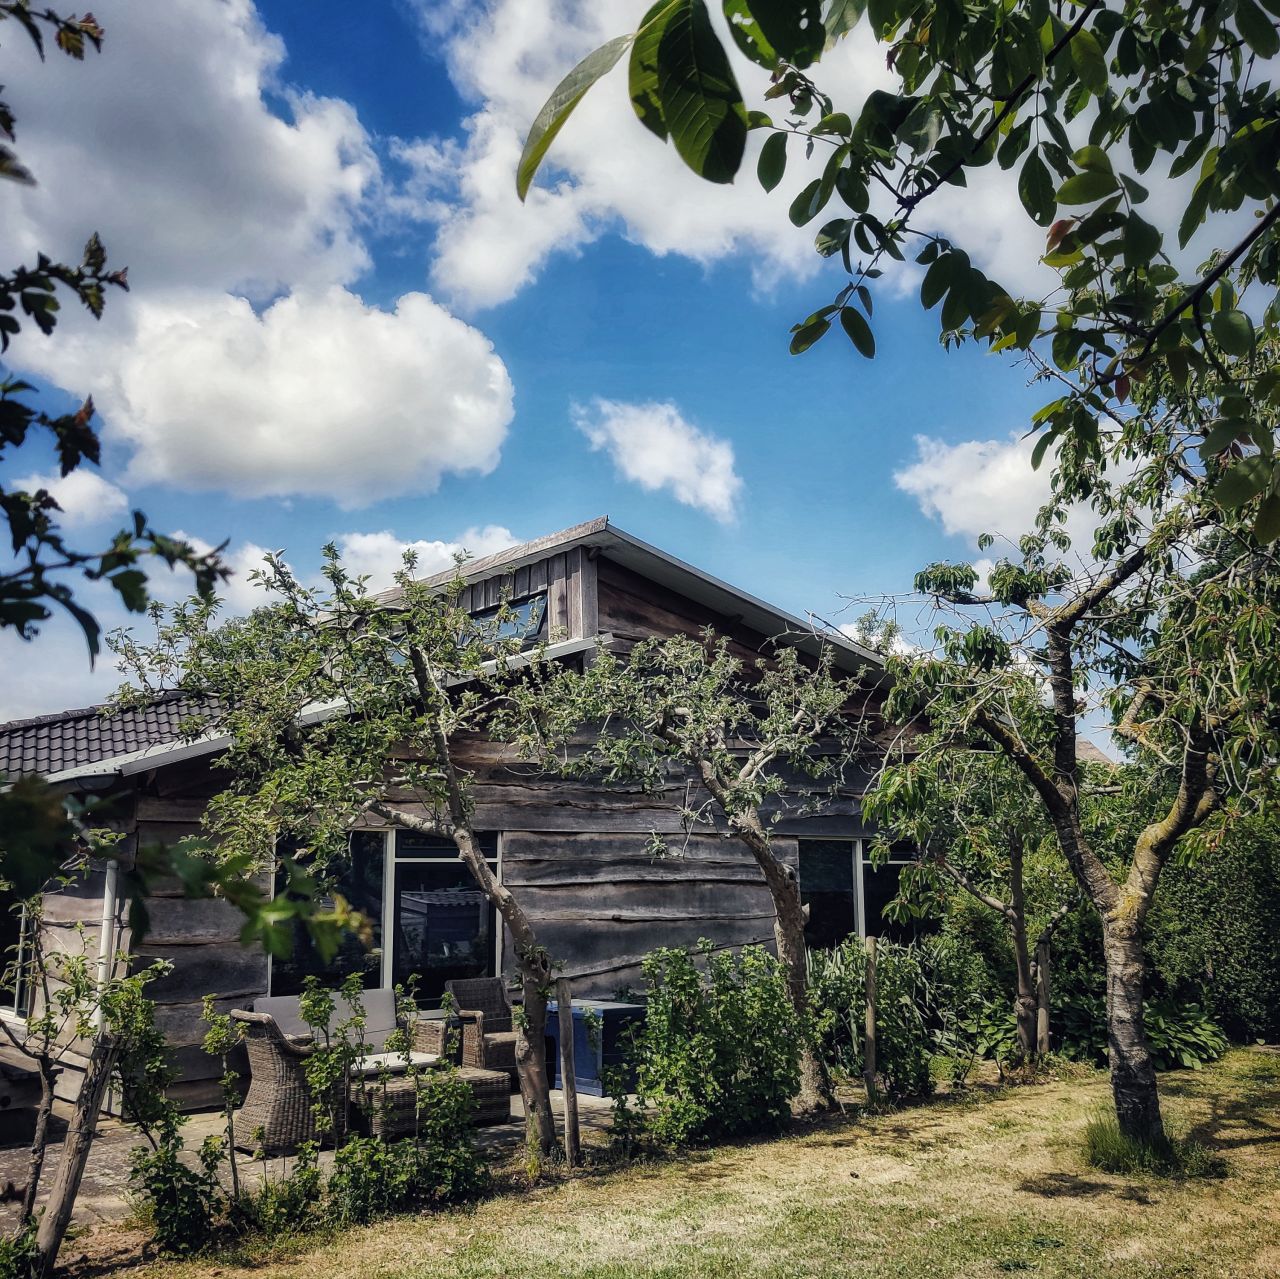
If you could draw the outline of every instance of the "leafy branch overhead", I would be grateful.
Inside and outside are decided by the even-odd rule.
[[[748,131],[764,133],[756,177],[767,192],[783,187],[789,163],[802,166],[803,183],[789,195],[789,219],[799,227],[826,216],[815,236],[816,252],[839,262],[845,279],[834,298],[792,327],[792,353],[807,351],[838,323],[860,355],[875,355],[871,286],[890,263],[912,259],[924,269],[920,303],[938,311],[943,342],[982,341],[995,351],[1018,351],[1057,393],[1032,421],[1045,451],[1069,438],[1101,458],[1123,424],[1152,407],[1132,401],[1143,382],[1170,377],[1192,405],[1180,427],[1200,444],[1200,467],[1228,509],[1253,503],[1255,533],[1267,541],[1280,534],[1280,469],[1273,457],[1280,382],[1273,360],[1279,329],[1280,110],[1269,62],[1280,50],[1280,0],[1201,0],[1188,4],[957,0],[722,0],[728,48],[703,0],[664,0],[648,10],[639,28],[592,53],[567,75],[533,124],[519,165],[516,189],[523,200],[558,131],[591,87],[628,53],[628,91],[638,119],[707,181],[731,183],[742,167]],[[1022,297],[978,268],[964,243],[929,221],[930,197],[991,164],[1014,173],[1022,214],[1044,229],[1044,294]],[[823,78],[823,56],[860,25],[882,46],[894,89],[873,91]],[[771,72],[761,110],[747,107],[733,71],[730,49]],[[1192,269],[1187,256],[1193,238],[1202,266]]]

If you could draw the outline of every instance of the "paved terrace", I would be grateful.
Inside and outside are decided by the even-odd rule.
[[[126,1217],[130,1211],[128,1178],[130,1150],[144,1143],[135,1130],[119,1119],[102,1118],[76,1205],[74,1223],[84,1228]],[[0,1148],[0,1225],[7,1233],[17,1219],[17,1199],[26,1183],[29,1144],[9,1144]],[[478,1144],[496,1160],[504,1157],[522,1142],[524,1134],[523,1105],[518,1092],[511,1095],[511,1122],[476,1129]],[[277,1157],[263,1163],[237,1151],[237,1161],[242,1181],[247,1185],[259,1184],[266,1175],[278,1179],[292,1167],[293,1159]],[[612,1112],[610,1099],[578,1094],[580,1125],[584,1134],[609,1128]],[[206,1136],[224,1134],[224,1119],[220,1112],[192,1114],[183,1131],[188,1152],[196,1151]],[[45,1190],[50,1185],[59,1160],[69,1107],[60,1106],[41,1184]],[[563,1094],[557,1090],[550,1095],[557,1120],[563,1115]],[[333,1152],[327,1149],[319,1155],[322,1169],[332,1164]]]

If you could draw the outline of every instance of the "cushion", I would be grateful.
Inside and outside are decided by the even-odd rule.
[[[350,1074],[354,1077],[377,1077],[384,1066],[390,1074],[404,1073],[408,1069],[404,1053],[376,1053],[366,1055],[351,1065]],[[423,1068],[433,1065],[440,1059],[436,1054],[413,1052],[409,1054],[409,1064]]]
[[[387,1037],[397,1029],[394,991],[382,988],[364,991],[359,1001],[365,1016],[364,1036],[366,1047],[373,1052],[380,1053],[384,1050]],[[253,1011],[271,1015],[282,1033],[287,1037],[311,1038],[312,1031],[301,1018],[299,996],[276,996],[260,998],[254,1002]],[[337,996],[333,1020],[336,1024],[349,1020],[353,1014],[353,1009],[342,997]]]

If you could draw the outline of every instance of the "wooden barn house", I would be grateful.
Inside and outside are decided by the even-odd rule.
[[[691,944],[703,936],[722,946],[773,941],[769,894],[746,850],[710,835],[692,837],[683,856],[655,860],[646,848],[653,832],[679,833],[683,788],[655,795],[628,786],[595,787],[510,769],[489,745],[479,741],[459,761],[475,773],[476,828],[487,833],[487,850],[502,880],[516,889],[542,940],[582,995],[608,996],[638,984],[638,958],[657,945]],[[213,1101],[219,1067],[202,1053],[201,999],[211,992],[220,1010],[244,1006],[263,994],[295,994],[305,973],[366,968],[368,984],[386,986],[417,973],[423,1000],[435,1001],[449,978],[503,973],[512,959],[492,912],[450,844],[373,826],[353,834],[351,863],[340,891],[375,922],[374,958],[354,938],[326,970],[302,939],[287,962],[239,945],[240,916],[223,901],[191,901],[159,889],[149,901],[150,931],[131,947],[115,872],[107,866],[46,900],[44,927],[105,955],[127,948],[141,960],[167,959],[173,971],[149,988],[182,1072],[181,1090],[193,1106]],[[628,645],[642,638],[716,629],[752,657],[781,639],[811,653],[830,645],[841,670],[864,673],[870,690],[879,677],[879,659],[838,634],[824,632],[633,537],[601,518],[465,565],[465,607],[477,614],[508,598],[531,637],[554,637],[548,653],[563,662],[582,662],[601,644]],[[213,735],[186,741],[180,726],[200,708],[179,695],[146,708],[108,714],[94,707],[0,725],[0,776],[40,775],[77,796],[115,797],[112,813],[128,849],[196,833],[207,802],[224,781],[217,761],[227,742]],[[775,828],[778,849],[797,865],[814,945],[828,945],[852,933],[881,932],[880,911],[896,892],[896,869],[869,864],[857,793],[848,793],[815,815],[785,817]],[[22,1015],[28,992],[6,990],[0,1016]]]

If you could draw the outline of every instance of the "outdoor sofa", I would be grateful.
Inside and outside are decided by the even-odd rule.
[[[231,1017],[245,1025],[245,1041],[250,1067],[250,1087],[236,1118],[236,1145],[243,1149],[282,1155],[319,1136],[314,1098],[305,1073],[306,1063],[317,1047],[311,1028],[301,1018],[299,997],[280,996],[258,999],[251,1010],[232,1010]],[[423,1018],[403,1027],[409,1034],[410,1053],[386,1051],[388,1037],[400,1028],[394,992],[386,989],[364,991],[359,1001],[364,1017],[362,1055],[350,1066],[350,1077],[333,1105],[340,1122],[345,1121],[349,1103],[361,1104],[375,1092],[381,1104],[371,1107],[373,1131],[384,1136],[399,1136],[411,1130],[417,1104],[417,1081],[405,1072],[433,1068],[442,1061],[448,1043],[449,1025],[446,1018]],[[506,1073],[474,1067],[461,1070],[477,1099],[476,1124],[506,1122],[509,1118],[509,1078]],[[339,996],[331,1025],[350,1020],[356,1010]]]

